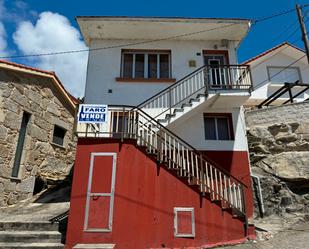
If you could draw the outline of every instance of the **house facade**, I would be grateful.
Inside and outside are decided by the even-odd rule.
[[[250,28],[250,21],[239,19],[92,17],[78,17],[77,20],[84,38],[90,49],[85,96],[85,104],[108,104],[107,123],[98,125],[79,125],[77,129],[79,136],[72,191],[67,238],[67,248],[85,248],[96,245],[100,248],[152,248],[175,247],[197,247],[239,242],[255,235],[251,222],[253,213],[251,183],[246,135],[242,106],[250,96],[251,84],[250,67],[237,64],[236,50]]]
[[[68,94],[57,77],[53,72],[45,71],[6,61],[0,60],[0,67],[0,184],[0,207],[4,207],[15,204],[43,190],[48,185],[64,179],[69,174],[74,161],[75,156],[76,138],[72,135],[73,128],[76,102],[75,98]]]
[[[299,48],[285,42],[246,61],[243,64],[250,65],[253,85],[253,90],[250,97],[245,105],[248,106],[257,106],[278,91],[286,83],[293,83],[297,82],[300,84],[305,84],[309,82],[309,71],[307,58],[305,52]],[[291,89],[291,93],[293,97],[293,102],[301,102],[309,98],[309,89],[305,86],[296,86]],[[285,93],[269,104],[272,105],[280,105],[289,102],[290,96],[288,90]]]

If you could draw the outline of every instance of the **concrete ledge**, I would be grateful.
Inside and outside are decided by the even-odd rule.
[[[72,248],[75,249],[113,249],[115,245],[116,244],[77,244]]]

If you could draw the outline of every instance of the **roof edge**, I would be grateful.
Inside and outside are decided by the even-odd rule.
[[[304,50],[296,46],[291,44],[287,41],[284,42],[267,50],[247,60],[242,63],[243,64],[248,64],[252,62],[265,56],[286,45],[296,49],[302,52],[306,52]]]
[[[160,20],[172,20],[170,21],[177,20],[198,20],[202,21],[203,20],[207,21],[212,20],[231,21],[247,22],[251,22],[252,20],[253,19],[245,18],[235,18],[207,17],[184,17],[178,16],[180,17],[174,16],[175,17],[169,16],[165,16],[167,17],[161,16],[104,16],[100,15],[102,16],[76,16],[75,19],[116,19],[130,19],[138,21],[139,20],[145,20],[149,19]]]
[[[0,60],[0,64],[6,64],[8,69],[19,71],[25,71],[29,73],[33,73],[37,75],[46,77],[51,78],[53,79],[56,84],[58,88],[63,94],[68,101],[70,102],[71,106],[75,109],[77,103],[78,105],[79,101],[67,91],[56,74],[55,72],[51,71],[44,70],[28,66],[5,60]]]

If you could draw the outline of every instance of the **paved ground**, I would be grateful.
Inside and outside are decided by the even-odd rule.
[[[249,242],[244,244],[232,246],[220,247],[220,249],[277,249],[309,249],[309,222],[305,222],[297,225],[294,227],[284,231],[281,231],[273,235],[265,233],[263,237],[264,237],[264,241]],[[266,238],[269,237],[269,239]]]
[[[69,209],[70,204],[68,200],[68,191],[66,187],[61,189],[53,190],[51,195],[49,190],[44,192],[40,195],[35,196],[30,199],[23,201],[16,205],[8,208],[0,208],[0,221],[9,221],[13,222],[28,221],[47,221],[52,218],[65,212]]]

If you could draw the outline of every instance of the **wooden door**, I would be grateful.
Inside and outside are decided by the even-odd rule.
[[[116,153],[95,152],[97,153],[91,153],[87,193],[86,204],[84,227],[84,231],[95,232],[108,232],[112,231],[113,210],[114,200],[115,185],[116,171]]]

